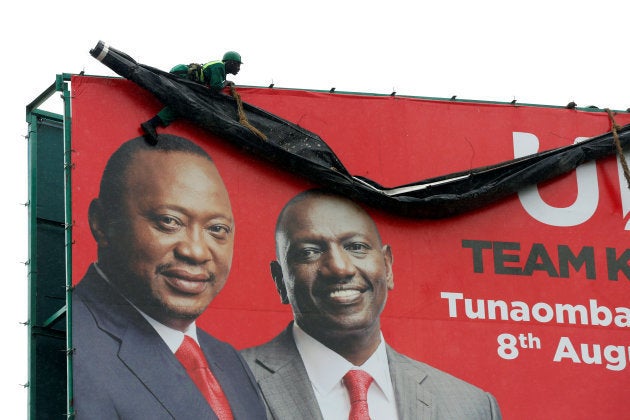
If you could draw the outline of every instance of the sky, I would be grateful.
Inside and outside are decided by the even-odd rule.
[[[245,0],[219,3],[211,2],[111,1],[100,3],[71,0],[60,2],[36,1],[4,3],[0,15],[0,45],[4,64],[1,69],[5,99],[0,103],[2,119],[7,126],[4,138],[5,153],[0,154],[3,185],[3,224],[8,231],[0,257],[4,284],[4,301],[0,309],[0,327],[4,337],[0,385],[3,418],[27,419],[27,329],[22,323],[28,320],[27,295],[28,251],[27,200],[27,136],[24,108],[55,81],[56,74],[84,72],[89,75],[117,76],[88,53],[100,39],[141,62],[167,71],[177,63],[204,62],[220,58],[227,49],[240,52],[244,63],[239,74],[230,78],[238,85],[293,88],[386,94],[396,91],[397,95],[494,101],[563,106],[574,100],[579,107],[596,106],[620,111],[630,108],[628,33],[625,21],[630,14],[630,3],[626,0],[583,1],[579,0],[531,0],[527,2],[483,0],[422,1],[320,0],[316,2]],[[59,94],[55,94],[43,109],[61,113]]]

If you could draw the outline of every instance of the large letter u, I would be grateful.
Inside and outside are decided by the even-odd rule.
[[[520,202],[529,215],[541,222],[548,225],[564,227],[578,225],[588,220],[594,213],[598,207],[599,194],[596,165],[594,161],[580,165],[576,168],[577,186],[577,197],[574,203],[567,207],[553,207],[544,202],[539,193],[537,185],[526,187],[518,192]],[[514,157],[518,158],[538,152],[539,142],[536,136],[530,133],[513,132]],[[585,140],[588,137],[577,137],[575,143]]]

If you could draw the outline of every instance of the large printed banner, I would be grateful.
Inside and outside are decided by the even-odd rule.
[[[361,205],[375,221],[384,244],[391,246],[393,283],[380,321],[385,342],[397,351],[484,389],[496,398],[505,419],[614,419],[626,416],[630,406],[626,393],[630,367],[630,249],[628,245],[630,194],[619,159],[613,156],[583,165],[566,176],[525,189],[510,198],[477,211],[455,217],[436,220],[405,219]],[[237,88],[243,100],[293,122],[319,135],[334,151],[351,174],[367,177],[385,186],[394,186],[492,164],[566,145],[609,131],[612,125],[606,112],[546,107],[359,95],[262,88]],[[235,222],[233,258],[226,285],[196,322],[198,327],[239,349],[265,343],[284,330],[293,318],[290,305],[282,305],[270,271],[270,263],[276,259],[274,233],[276,220],[284,204],[299,192],[318,186],[242,151],[180,119],[161,132],[191,139],[211,155],[228,191]],[[80,283],[91,263],[97,260],[97,246],[88,221],[89,203],[99,195],[99,183],[108,158],[124,141],[141,136],[140,125],[161,110],[162,104],[141,88],[124,79],[75,76],[72,80],[72,216],[73,220],[72,271],[74,285]],[[630,115],[622,113],[615,116],[618,125],[630,123]]]

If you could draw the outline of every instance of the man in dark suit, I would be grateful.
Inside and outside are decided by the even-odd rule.
[[[268,417],[276,419],[369,419],[437,419],[500,419],[501,413],[493,396],[474,386],[429,366],[398,353],[385,343],[380,328],[380,318],[388,293],[393,287],[393,256],[390,246],[382,244],[377,227],[365,211],[348,199],[312,189],[295,197],[283,208],[276,224],[276,261],[272,262],[272,275],[283,303],[291,305],[295,321],[269,343],[242,351],[258,382],[268,409]]]
[[[89,223],[98,247],[98,258],[75,289],[73,295],[74,407],[77,419],[265,419],[265,410],[254,379],[246,364],[233,347],[214,338],[196,327],[195,322],[225,284],[231,267],[234,235],[234,223],[228,194],[215,165],[205,151],[188,140],[173,135],[160,135],[161,141],[153,148],[140,137],[125,143],[110,157],[102,177],[99,197],[93,200],[89,209]],[[187,372],[191,362],[183,353],[195,354],[205,380]]]

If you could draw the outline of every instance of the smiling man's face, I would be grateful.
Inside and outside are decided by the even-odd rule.
[[[376,227],[371,218],[360,208],[349,200],[327,195],[312,195],[289,206],[283,214],[276,233],[278,264],[281,269],[284,288],[298,325],[313,337],[318,338],[331,335],[338,336],[349,333],[372,333],[380,330],[379,318],[385,304],[388,292],[393,288],[392,257],[390,247],[382,244]]]
[[[116,215],[100,214],[96,228],[104,234],[99,236],[99,264],[110,280],[138,307],[156,320],[177,329],[184,329],[203,312],[225,284],[232,262],[234,234],[234,223],[228,194],[215,165],[204,157],[181,152],[139,151],[126,171],[126,180]]]

